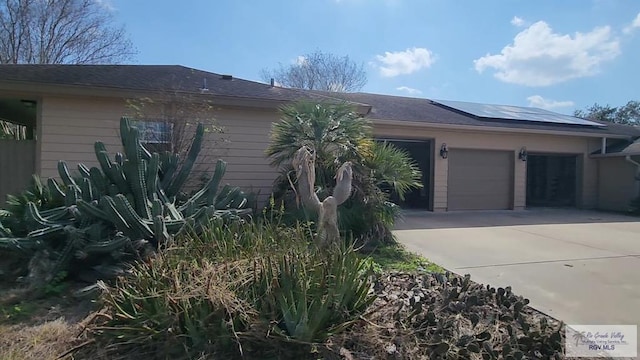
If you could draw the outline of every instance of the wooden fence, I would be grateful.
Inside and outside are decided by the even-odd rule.
[[[0,208],[4,207],[7,194],[13,194],[18,193],[25,189],[30,182],[31,177],[35,172],[35,140],[0,140]]]

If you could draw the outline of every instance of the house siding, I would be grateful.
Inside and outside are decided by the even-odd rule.
[[[94,151],[94,143],[99,140],[103,142],[109,151],[114,153],[121,150],[121,144],[118,130],[120,117],[124,114],[125,108],[124,101],[120,99],[106,98],[86,98],[44,97],[41,102],[41,114],[38,125],[40,155],[38,169],[41,176],[45,178],[52,177],[58,177],[57,164],[59,160],[65,160],[70,169],[75,169],[78,163],[84,163],[87,167],[99,166]]]
[[[578,202],[578,206],[585,208],[595,208],[597,204],[598,183],[597,164],[595,160],[589,158],[588,154],[597,148],[598,144],[597,139],[567,136],[524,134],[509,134],[458,130],[454,131],[403,126],[397,126],[380,125],[374,127],[375,135],[389,138],[406,139],[434,139],[436,152],[434,159],[434,192],[433,205],[434,211],[447,211],[448,160],[441,158],[438,154],[441,144],[446,142],[448,149],[478,149],[512,151],[514,155],[514,164],[513,209],[523,209],[526,205],[526,162],[519,160],[517,155],[522,147],[526,147],[529,153],[556,153],[582,155],[582,163],[579,167],[581,181]]]
[[[265,151],[269,144],[271,127],[272,123],[278,120],[278,115],[276,111],[255,111],[244,109],[218,109],[214,114],[217,124],[222,127],[223,133],[216,137],[224,139],[217,142],[216,148],[211,152],[227,162],[227,173],[224,179],[231,184],[236,185],[255,192],[259,192],[261,201],[265,201],[270,196],[274,180],[278,175],[277,169],[270,166],[269,160],[265,155]]]
[[[582,137],[539,134],[508,134],[495,132],[431,129],[412,126],[401,126],[377,125],[373,122],[375,136],[403,139],[433,139],[435,148],[433,182],[433,207],[435,211],[445,211],[448,207],[448,161],[437,155],[442,143],[446,143],[449,149],[475,149],[513,151],[513,209],[523,209],[526,204],[526,162],[518,160],[517,155],[521,147],[526,147],[529,153],[558,153],[579,155],[579,185],[578,207],[588,208],[613,206],[604,201],[607,191],[616,191],[616,185],[609,185],[598,166],[598,161],[587,156],[600,145],[598,139]],[[57,162],[64,159],[73,170],[81,162],[90,167],[98,165],[93,149],[95,140],[103,141],[111,154],[122,150],[118,133],[120,117],[127,114],[126,100],[117,98],[44,96],[39,103],[37,169],[43,177],[57,177]],[[212,114],[223,133],[207,132],[205,144],[191,180],[192,186],[200,182],[200,173],[210,173],[217,159],[221,158],[227,162],[227,171],[223,181],[260,194],[259,201],[264,202],[271,193],[272,185],[279,172],[271,166],[263,151],[268,147],[271,124],[279,118],[275,109],[229,108],[212,108]]]
[[[636,169],[634,165],[628,162],[622,157],[617,157],[613,158],[602,158],[598,160],[599,191],[598,202],[598,207],[603,210],[620,211],[628,211],[630,202],[638,192],[637,182],[635,181]]]
[[[119,134],[119,119],[128,113],[125,100],[112,98],[71,98],[47,96],[42,99],[38,133],[40,138],[39,144],[40,152],[38,171],[42,177],[58,177],[57,164],[59,160],[65,160],[70,169],[75,169],[78,163],[83,163],[89,167],[98,165],[94,150],[94,143],[98,140],[103,141],[111,155],[122,150]],[[217,159],[221,158],[227,162],[227,169],[223,182],[261,193],[259,200],[263,201],[270,195],[272,184],[277,175],[277,171],[269,166],[269,161],[265,157],[264,152],[268,144],[271,123],[277,119],[276,110],[264,111],[241,109],[217,109],[211,110],[217,124],[224,130],[221,134],[215,131],[207,132],[201,153],[190,183],[195,186],[199,181],[200,174],[212,170]]]

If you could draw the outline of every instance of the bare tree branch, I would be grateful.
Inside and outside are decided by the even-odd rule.
[[[100,6],[96,0],[0,0],[0,63],[21,64],[108,64],[124,62],[131,59],[135,52],[123,28],[115,25],[112,14]]]
[[[287,65],[280,64],[278,68],[274,69],[263,69],[261,74],[263,81],[268,82],[273,78],[280,86],[312,90],[317,90],[337,92],[352,92],[360,90],[367,83],[367,75],[362,64],[358,64],[353,61],[347,56],[342,57],[327,53],[317,51],[304,56],[300,56],[295,64]]]

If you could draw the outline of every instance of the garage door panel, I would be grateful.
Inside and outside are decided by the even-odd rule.
[[[449,151],[448,194],[448,210],[491,210],[508,209],[512,208],[513,170],[513,152],[504,151],[471,150],[453,149]]]
[[[468,192],[469,193],[477,193],[478,190],[493,191],[493,189],[496,189],[497,183],[501,184],[506,187],[509,186],[509,182],[504,180],[504,178],[493,178],[495,179],[479,180],[474,180],[470,179],[458,180],[451,182],[450,185],[458,189],[457,192],[462,193]],[[469,187],[469,181],[473,181],[472,188]]]

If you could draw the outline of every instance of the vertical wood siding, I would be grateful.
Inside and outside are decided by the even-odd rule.
[[[19,140],[0,140],[0,207],[4,207],[7,195],[18,193],[25,189],[30,182],[31,177],[35,172],[35,141],[31,140],[17,141]]]

